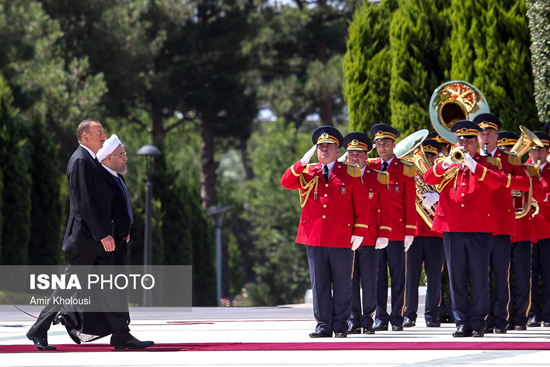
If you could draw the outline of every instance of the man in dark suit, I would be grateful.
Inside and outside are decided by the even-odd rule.
[[[68,255],[65,273],[68,279],[75,271],[75,266],[114,265],[115,240],[111,234],[113,219],[113,189],[106,172],[97,161],[96,154],[105,142],[106,136],[100,123],[94,120],[84,120],[79,124],[77,132],[79,146],[70,158],[67,169],[67,176],[70,200],[70,214],[62,248]],[[54,346],[48,345],[47,332],[58,311],[63,307],[52,301],[57,296],[63,297],[72,296],[75,292],[71,290],[64,290],[57,288],[52,294],[50,301],[44,308],[35,323],[26,335],[39,350],[56,350]],[[118,348],[128,348],[135,349],[149,346],[148,342],[142,342],[134,338],[130,333],[126,322],[121,322],[117,316],[109,312],[105,312],[104,316],[109,324],[113,333],[111,344]]]

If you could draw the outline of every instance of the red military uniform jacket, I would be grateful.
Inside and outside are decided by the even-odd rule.
[[[539,207],[539,211],[537,215],[535,215],[535,227],[537,235],[537,239],[543,239],[550,238],[550,196],[549,192],[550,176],[550,164],[546,163],[541,168],[539,179],[533,181],[533,198],[537,200]]]
[[[282,186],[291,190],[300,190],[303,206],[296,241],[298,243],[313,246],[344,248],[351,248],[351,236],[356,235],[364,238],[367,234],[369,211],[366,190],[360,179],[361,174],[359,168],[336,162],[331,172],[328,183],[326,183],[322,174],[322,163],[310,164],[303,168],[299,160],[292,166],[288,168],[282,177],[281,182]]]
[[[524,168],[521,164],[521,159],[502,152],[498,147],[493,153],[493,157],[487,159],[490,161],[495,158],[499,158],[501,165],[501,171],[505,173],[502,177],[501,186],[491,191],[491,198],[495,212],[495,216],[498,226],[498,231],[493,235],[515,235],[516,229],[516,224],[515,213],[511,191],[513,189],[524,191],[529,190],[529,178]],[[476,156],[478,161],[481,157],[478,153]]]
[[[412,177],[416,174],[416,167],[411,163],[400,160],[394,155],[393,159],[387,170],[390,176],[389,191],[390,191],[392,211],[392,230],[389,239],[391,241],[403,241],[406,235],[414,236],[416,229],[416,209],[415,205],[416,189],[414,181]],[[375,169],[380,170],[382,163],[382,158],[377,158],[369,161],[370,166]]]
[[[415,233],[415,237],[421,236],[426,237],[436,237],[441,238],[443,237],[442,233],[437,231],[433,231],[426,223],[417,211],[416,218],[417,228]]]
[[[368,233],[361,245],[370,246],[374,246],[378,237],[390,238],[392,222],[391,205],[388,205],[392,199],[388,188],[389,180],[389,174],[386,172],[375,171],[367,162],[362,178],[367,192],[367,199],[369,207],[369,212]]]
[[[514,243],[514,242],[529,241],[533,243],[537,243],[537,235],[535,225],[535,220],[530,209],[524,217],[516,220],[516,232],[514,236],[512,236],[511,242]],[[535,184],[538,180],[538,175],[535,169],[528,169],[527,172]],[[521,205],[520,201],[519,203],[520,198],[514,198],[514,200],[518,201],[518,205],[514,205],[515,207]],[[525,200],[527,199],[527,195],[524,195]]]
[[[503,173],[499,171],[497,167],[490,165],[485,157],[481,157],[476,153],[473,157],[478,164],[474,174],[466,165],[463,170],[460,164],[452,164],[446,172],[442,167],[443,160],[424,173],[424,179],[427,184],[434,185],[440,184],[444,175],[449,174],[451,169],[457,169],[458,173],[455,179],[450,180],[440,193],[440,199],[436,211],[432,230],[442,232],[463,232],[494,233],[498,231],[498,226],[495,220],[494,211],[491,199],[491,191],[500,186]]]

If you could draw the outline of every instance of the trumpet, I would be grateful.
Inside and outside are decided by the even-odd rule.
[[[462,147],[457,147],[453,149],[452,149],[450,153],[449,154],[453,163],[458,164],[462,164],[464,160],[464,151]]]

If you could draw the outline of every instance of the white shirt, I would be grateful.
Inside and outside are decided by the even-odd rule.
[[[103,167],[114,176],[117,177],[118,177],[118,173],[117,172],[102,164]]]
[[[78,144],[84,148],[89,152],[93,159],[97,158],[96,157],[96,154],[87,147],[81,144]]]

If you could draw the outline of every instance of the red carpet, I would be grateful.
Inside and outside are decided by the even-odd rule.
[[[304,343],[189,343],[159,344],[140,351],[147,352],[174,351],[278,351],[301,350],[550,350],[550,342],[308,342]],[[56,345],[57,351],[39,353],[94,352],[125,352],[123,351],[115,351],[113,347],[106,344],[67,344],[63,345]],[[0,353],[28,353],[39,352],[33,345],[0,345]]]

